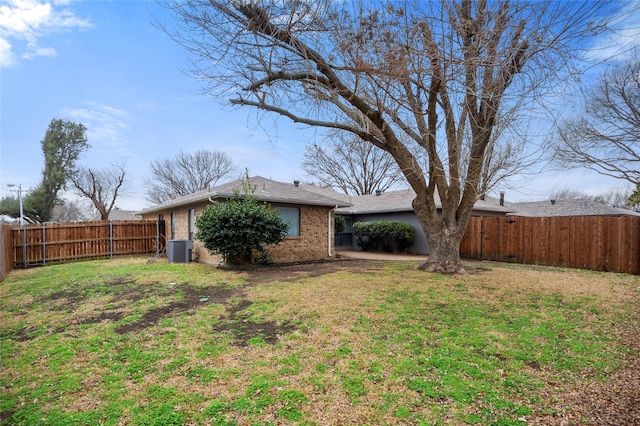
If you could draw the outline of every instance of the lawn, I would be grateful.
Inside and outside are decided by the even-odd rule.
[[[614,415],[632,401],[624,422],[638,414],[638,336],[640,277],[630,275],[485,263],[468,263],[469,275],[446,276],[414,270],[415,262],[342,261],[246,271],[221,270],[201,264],[148,263],[144,257],[65,264],[11,272],[0,285],[1,339],[0,424],[47,425],[270,425],[497,424],[501,425],[598,423],[595,419]]]

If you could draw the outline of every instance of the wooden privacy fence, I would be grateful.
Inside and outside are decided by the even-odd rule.
[[[47,264],[53,262],[63,262],[84,259],[144,254],[156,254],[165,249],[166,241],[164,234],[165,226],[164,221],[93,221],[91,222],[31,224],[12,227],[11,231],[12,249],[10,253],[14,267],[25,267]]]
[[[472,217],[462,241],[460,251],[462,257],[485,260],[579,268],[595,270],[640,274],[640,217],[578,216],[574,217]]]

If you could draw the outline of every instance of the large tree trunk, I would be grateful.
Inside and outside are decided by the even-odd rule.
[[[464,273],[465,271],[460,259],[460,254],[459,250],[462,237],[464,233],[459,230],[457,225],[451,229],[447,228],[442,230],[440,236],[434,237],[427,235],[427,239],[430,247],[429,257],[426,261],[416,267],[418,269],[423,269],[429,272],[436,272],[446,274]]]
[[[414,210],[428,241],[429,247],[429,258],[423,263],[417,266],[416,269],[423,269],[429,272],[435,272],[447,274],[466,273],[460,259],[460,244],[468,223],[470,211],[458,211],[458,214],[445,208],[438,213],[434,206],[430,208],[423,208],[424,203],[416,200],[413,204]]]
[[[453,274],[464,273],[465,271],[460,260],[460,243],[464,234],[464,231],[459,224],[450,224],[449,226],[443,225],[440,230],[430,230],[427,228],[434,228],[428,226],[423,228],[427,234],[427,240],[429,243],[429,258],[424,262],[417,266],[416,269],[423,269],[428,272],[438,272],[444,274]]]

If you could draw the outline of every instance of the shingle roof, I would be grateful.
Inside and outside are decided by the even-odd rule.
[[[545,201],[514,203],[505,203],[513,211],[508,215],[519,216],[539,217],[562,216],[591,216],[595,215],[610,216],[640,216],[640,214],[632,211],[608,206],[594,201],[583,199],[572,199],[570,200],[557,200],[553,203],[549,200]]]
[[[413,211],[412,202],[417,194],[411,189],[383,192],[378,195],[374,194],[351,197],[351,206],[337,209],[335,213],[346,214],[388,213],[392,212]],[[506,213],[510,210],[505,207],[500,205],[497,199],[488,197],[484,200],[478,200],[474,206],[474,210],[479,211]],[[438,209],[443,207],[437,193],[435,195],[435,204]]]
[[[328,187],[317,186],[310,184],[300,184],[301,187],[306,190],[312,192],[331,198],[338,199],[348,204],[352,204],[352,199],[355,197],[353,196],[338,192]]]
[[[250,187],[255,189],[254,195],[261,201],[280,203],[334,207],[342,207],[350,205],[342,200],[306,190],[294,184],[279,182],[257,176],[248,178]],[[142,210],[141,215],[169,209],[217,199],[227,199],[235,197],[237,193],[244,194],[243,183],[244,179],[237,180],[204,190],[198,191],[188,195]]]

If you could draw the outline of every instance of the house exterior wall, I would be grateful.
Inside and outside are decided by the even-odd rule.
[[[396,221],[408,223],[412,225],[415,231],[415,239],[414,244],[407,249],[410,253],[421,254],[429,254],[429,244],[414,212],[398,212],[395,213],[353,215],[353,223],[360,222],[383,221]],[[357,244],[357,237],[352,237],[352,245],[338,247],[338,249],[355,250],[360,250]]]
[[[277,245],[268,247],[270,253],[275,262],[291,262],[323,259],[329,257],[329,248],[332,255],[334,252],[333,237],[330,242],[328,236],[329,228],[328,230],[329,221],[333,225],[333,213],[329,216],[331,209],[326,207],[304,206],[299,206],[300,210],[300,236],[286,237],[284,241]]]
[[[398,221],[408,223],[412,225],[415,231],[415,240],[413,245],[408,248],[408,252],[416,254],[430,254],[429,244],[415,213],[410,211],[398,212],[350,215],[354,223],[359,222],[384,221]],[[360,250],[357,244],[357,237],[353,236],[351,239],[347,238],[341,240],[352,241],[352,245],[340,245],[336,246],[336,250]],[[481,211],[474,211],[471,216],[483,216],[502,217],[505,213]],[[344,232],[351,232],[351,228]]]
[[[316,260],[323,259],[334,253],[334,246],[333,239],[329,240],[328,235],[329,215],[332,208],[326,207],[287,205],[289,207],[298,207],[300,211],[300,236],[287,236],[280,244],[268,246],[268,249],[273,261],[277,263]],[[165,221],[165,234],[171,240],[171,213],[174,212],[175,228],[174,239],[189,239],[189,210],[193,208],[196,220],[201,216],[204,210],[209,204],[191,205],[170,210],[143,215],[143,219],[157,219],[161,213]],[[200,241],[194,239],[192,254],[192,260],[212,264],[219,264],[222,260],[219,255],[213,255],[204,247]],[[331,213],[331,224],[333,224],[333,213]]]

